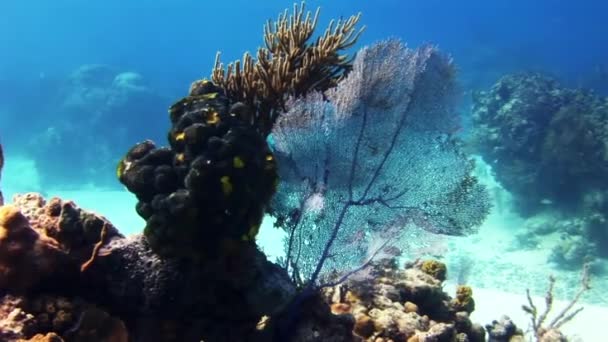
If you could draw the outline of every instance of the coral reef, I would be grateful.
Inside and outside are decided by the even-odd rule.
[[[119,342],[129,342],[128,333],[124,324],[120,319],[113,317],[106,312],[89,303],[80,299],[71,300],[65,297],[44,295],[27,297],[8,295],[4,295],[0,300],[0,317],[4,317],[0,322],[0,340],[5,341],[88,341]]]
[[[237,251],[221,258],[200,261],[161,257],[152,249],[143,235],[124,238],[106,223],[106,237],[101,245],[94,239],[87,240],[86,235],[102,236],[102,231],[89,232],[90,227],[99,227],[100,223],[83,223],[103,219],[76,208],[72,203],[54,199],[47,202],[39,195],[30,194],[16,198],[15,205],[0,207],[3,215],[2,227],[10,226],[30,230],[53,241],[53,251],[61,254],[55,258],[40,254],[23,259],[38,263],[51,260],[62,261],[64,270],[52,267],[54,271],[29,282],[29,287],[16,290],[11,284],[0,284],[0,337],[4,340],[65,341],[275,341],[273,333],[284,317],[297,289],[284,269],[267,261],[264,255],[252,244],[243,245]],[[474,309],[473,294],[470,287],[460,286],[453,299],[443,291],[442,284],[446,271],[442,264],[433,260],[420,260],[399,268],[394,259],[384,259],[355,274],[340,284],[324,288],[297,307],[300,313],[289,337],[292,341],[473,341],[484,341],[484,329],[470,321],[469,316]],[[91,252],[96,256],[87,269],[79,268]],[[0,254],[10,250],[6,244],[0,244]],[[32,254],[36,249],[30,246],[24,249]]]
[[[35,117],[28,140],[22,144],[23,152],[35,160],[37,168],[45,171],[41,174],[43,186],[60,184],[64,187],[85,184],[115,188],[118,184],[112,176],[113,167],[127,148],[135,141],[140,141],[148,137],[163,138],[162,120],[150,120],[151,117],[163,115],[163,108],[170,104],[170,100],[159,95],[145,81],[141,75],[131,71],[124,71],[105,65],[82,65],[48,89],[42,90],[48,98],[47,103],[39,103],[38,107],[24,114],[17,110],[15,115],[32,117],[30,112],[41,113],[39,117]]]
[[[561,234],[559,243],[552,248],[551,253],[549,257],[549,261],[564,269],[569,269],[571,270],[580,268],[583,264],[591,264],[597,260],[597,249],[596,244],[588,240],[584,236],[578,235],[571,235],[565,232]]]
[[[518,328],[511,320],[508,316],[502,316],[499,320],[495,320],[485,326],[488,333],[488,342],[525,342],[524,334],[522,330]]]
[[[287,231],[286,256],[282,263],[295,280],[315,284],[323,274],[359,267],[380,251],[392,250],[398,253],[401,246],[407,245],[406,232],[416,227],[435,234],[458,235],[472,234],[485,219],[491,205],[486,190],[471,173],[474,166],[458,140],[450,134],[458,122],[454,106],[455,89],[454,66],[448,57],[431,45],[409,50],[401,41],[394,39],[380,42],[360,50],[353,64],[353,70],[334,88],[324,93],[316,92],[299,99],[292,99],[287,105],[287,112],[280,116],[272,132],[281,181],[278,191],[272,202],[271,212],[277,219],[275,225]]]
[[[278,180],[274,158],[264,138],[249,125],[240,120],[239,115],[246,115],[246,108],[238,103],[231,105],[222,90],[207,80],[194,83],[188,96],[171,107],[170,112],[172,126],[169,133],[170,148],[158,148],[150,141],[142,142],[131,149],[120,163],[117,171],[120,181],[138,197],[137,212],[147,221],[144,233],[153,250],[162,256],[177,256],[195,259],[210,257],[248,243],[253,244],[267,204],[274,193]]]
[[[295,287],[281,268],[268,262],[254,244],[248,244],[228,256],[214,261],[206,260],[204,264],[182,260],[159,258],[142,235],[124,238],[104,219],[77,208],[73,203],[54,199],[47,202],[39,195],[29,194],[16,198],[13,205],[0,207],[0,251],[0,293],[7,292],[26,301],[7,298],[7,309],[12,321],[1,322],[0,331],[8,334],[19,329],[24,330],[19,335],[29,339],[36,333],[52,332],[67,340],[79,340],[69,336],[71,331],[79,326],[86,341],[94,330],[105,333],[119,329],[115,334],[123,334],[113,319],[106,325],[99,323],[106,315],[98,311],[71,313],[69,322],[53,325],[57,315],[69,317],[56,309],[67,307],[62,299],[55,304],[36,304],[35,298],[42,292],[49,298],[60,297],[75,304],[81,298],[114,315],[118,315],[131,336],[147,341],[198,341],[202,338],[209,341],[239,341],[248,336],[259,334],[256,326],[261,317],[273,315],[285,307],[295,292]],[[27,330],[28,322],[33,320],[38,328]]]
[[[310,12],[305,12],[304,1],[299,8],[295,3],[293,13],[288,16],[287,10],[279,16],[276,22],[268,21],[264,28],[265,47],[258,48],[256,61],[249,53],[245,53],[243,59],[230,64],[225,68],[217,56],[211,79],[223,89],[232,100],[242,102],[254,110],[248,118],[265,135],[269,134],[274,123],[284,108],[285,102],[288,96],[302,96],[311,91],[324,91],[336,85],[351,67],[349,57],[339,53],[355,44],[363,29],[356,31],[355,27],[361,15],[352,16],[346,20],[331,21],[325,32],[316,39],[313,43],[309,42],[317,25],[319,8],[312,17]]]
[[[251,245],[247,245],[228,257],[202,263],[190,262],[186,260],[161,258],[152,250],[143,236],[139,235],[124,239],[115,240],[103,248],[97,261],[91,267],[91,273],[105,275],[103,281],[113,285],[105,290],[109,306],[133,316],[156,316],[162,313],[167,318],[177,319],[183,316],[224,318],[227,322],[234,321],[257,323],[262,316],[276,313],[290,298],[295,291],[294,286],[279,267],[267,261],[264,255]],[[240,308],[234,313],[236,307]]]
[[[117,177],[137,198],[136,212],[147,221],[143,234],[125,237],[105,218],[78,208],[73,202],[31,194],[17,196],[11,205],[0,207],[0,338],[11,341],[256,341],[408,341],[484,341],[484,329],[468,319],[475,306],[472,289],[462,283],[452,299],[441,287],[447,272],[445,265],[433,260],[416,261],[399,269],[394,258],[401,251],[389,243],[409,224],[437,233],[466,234],[474,231],[490,210],[486,191],[471,175],[473,165],[452,134],[457,127],[453,109],[454,69],[451,60],[429,45],[412,51],[398,41],[386,41],[361,51],[354,63],[338,52],[356,43],[358,15],[332,25],[313,43],[309,43],[319,15],[304,14],[304,5],[265,26],[266,47],[259,49],[256,62],[248,55],[225,70],[218,60],[212,73],[213,81],[194,81],[188,95],[170,107],[169,147],[157,147],[150,139],[133,146],[115,168]],[[298,176],[298,168],[316,168],[313,176],[304,173],[305,195],[296,210],[282,211],[282,222],[292,223],[303,217],[305,208],[311,223],[325,227],[321,242],[303,240],[314,231],[291,230],[297,251],[280,266],[269,262],[254,243],[262,218],[278,185],[278,163],[265,138],[272,132],[286,170]],[[64,106],[74,109],[74,127],[86,127],[76,138],[86,135],[101,121],[116,118],[105,109],[124,106],[134,93],[146,92],[139,75],[132,73],[111,74],[104,66],[88,66],[75,73],[72,83],[79,91],[70,91]],[[313,141],[326,132],[324,148],[335,147],[335,152],[312,144],[296,156],[300,129],[312,128]],[[352,251],[356,262],[365,261],[358,269],[332,251],[333,242],[341,249]],[[95,133],[76,147],[97,146]],[[342,220],[353,208],[363,208],[359,215]],[[329,176],[341,193],[329,194]],[[127,129],[103,138],[115,142]],[[362,223],[378,228],[365,232]],[[288,161],[306,161],[294,167]],[[420,173],[432,175],[421,182]],[[117,93],[103,91],[109,85]],[[323,272],[326,260],[331,272]]]
[[[399,269],[394,260],[385,259],[372,265],[370,274],[364,277],[354,276],[341,284],[324,290],[324,295],[334,314],[350,313],[355,317],[354,334],[364,341],[485,341],[485,333],[482,327],[471,322],[469,318],[470,311],[464,310],[442,290],[442,281],[422,271],[423,263],[419,262],[408,264],[405,269]]]
[[[563,269],[570,270],[580,269],[585,264],[590,264],[593,272],[601,271],[600,252],[598,244],[602,244],[603,240],[593,237],[593,230],[605,224],[598,214],[588,216],[582,215],[577,216],[565,215],[559,212],[551,211],[547,211],[530,217],[525,220],[520,232],[516,234],[513,249],[536,249],[543,245],[550,248],[551,253],[547,256],[549,262]]]
[[[582,236],[584,248],[593,248],[592,255],[608,256],[608,227],[606,223],[608,180],[605,175],[608,170],[608,99],[589,92],[561,87],[557,81],[539,74],[516,74],[503,77],[488,91],[475,93],[473,100],[474,142],[485,160],[492,165],[498,180],[513,194],[518,211],[525,216],[542,215],[547,211],[564,213],[560,219],[585,222],[584,227],[577,234]],[[556,255],[571,254],[571,247],[561,247],[564,252],[556,251]],[[590,244],[595,241],[595,248]]]
[[[529,289],[526,291],[527,295],[528,305],[523,305],[522,309],[530,316],[532,329],[537,342],[566,342],[569,340],[560,332],[560,327],[572,320],[579,312],[583,310],[583,306],[573,310],[574,307],[578,302],[583,294],[590,289],[590,280],[589,265],[584,265],[582,273],[580,287],[571,301],[560,311],[556,314],[552,320],[547,323],[547,320],[553,308],[553,291],[555,283],[555,278],[551,276],[549,279],[549,286],[545,295],[545,309],[540,312],[531,297]]]
[[[117,230],[104,218],[76,207],[74,203],[54,198],[47,202],[39,195],[31,193],[24,195],[17,195],[14,199],[13,204],[0,207],[0,271],[2,275],[0,279],[0,288],[9,289],[16,291],[27,291],[33,288],[62,286],[67,291],[69,286],[53,283],[57,281],[79,286],[74,281],[84,264],[93,257],[95,248],[105,230],[106,242],[114,238],[122,237]],[[55,280],[50,282],[49,277]]]
[[[0,212],[0,288],[18,291],[26,290],[38,284],[40,280],[45,278],[57,271],[59,259],[65,259],[65,253],[60,249],[59,245],[55,240],[40,234],[30,226],[26,217],[22,215],[18,209],[12,206],[1,206]]]
[[[451,301],[451,305],[454,310],[458,312],[466,312],[470,314],[474,311],[475,307],[475,302],[473,298],[473,292],[471,287],[466,285],[459,285],[456,290],[456,294],[455,298]]]
[[[445,264],[437,260],[431,259],[433,260],[426,260],[422,261],[421,266],[421,270],[432,277],[441,281],[445,281],[447,274],[447,268]]]
[[[475,125],[475,143],[485,159],[493,165],[498,179],[516,198],[523,213],[534,213],[548,204],[564,209],[580,204],[585,194],[596,188],[605,189],[608,185],[603,176],[608,168],[608,139],[605,128],[608,123],[608,100],[586,92],[561,87],[556,81],[539,74],[517,74],[503,77],[488,92],[479,92],[474,95],[473,118]]]

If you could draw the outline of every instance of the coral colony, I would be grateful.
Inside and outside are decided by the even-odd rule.
[[[226,67],[217,59],[210,79],[193,82],[188,95],[169,108],[168,147],[160,147],[148,139],[132,147],[116,168],[117,179],[138,198],[136,211],[146,222],[143,234],[125,238],[107,219],[79,208],[72,202],[33,194],[17,195],[11,204],[0,206],[0,341],[485,341],[487,329],[490,341],[512,341],[522,334],[506,317],[483,328],[468,318],[475,308],[472,288],[462,284],[452,298],[441,289],[448,269],[437,260],[421,260],[398,266],[399,246],[409,242],[403,232],[414,226],[437,234],[466,235],[476,231],[490,209],[488,194],[471,173],[474,166],[452,133],[457,125],[454,103],[455,70],[451,59],[431,45],[410,50],[397,40],[386,40],[360,50],[354,58],[343,51],[356,43],[363,30],[357,28],[361,15],[331,22],[325,32],[313,39],[319,13],[306,12],[303,4],[265,24],[263,45],[254,57],[248,54]],[[278,264],[270,263],[256,245],[256,236],[266,212],[277,217],[276,226],[286,231],[285,256]],[[545,326],[531,300],[527,308],[541,341],[548,333],[562,341],[558,328],[569,316]],[[0,171],[4,160],[0,149]]]

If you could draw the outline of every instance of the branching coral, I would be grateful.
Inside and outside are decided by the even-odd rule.
[[[489,204],[487,193],[471,174],[472,164],[455,139],[447,133],[455,117],[452,105],[452,65],[449,59],[432,46],[408,50],[400,41],[390,40],[361,50],[355,60],[352,72],[335,88],[321,94],[316,92],[288,103],[289,110],[280,117],[272,132],[282,182],[272,204],[273,213],[277,218],[277,225],[289,232],[284,266],[290,270],[295,279],[302,278],[315,282],[324,274],[355,269],[369,258],[368,243],[380,236],[383,242],[390,240],[392,245],[405,238],[407,227],[418,227],[434,233],[464,235],[474,232],[487,215]]]
[[[581,286],[574,297],[565,308],[563,308],[546,326],[545,323],[553,307],[553,290],[555,282],[555,277],[549,277],[549,287],[545,296],[545,302],[546,306],[544,312],[540,313],[532,300],[529,289],[527,292],[528,305],[522,305],[523,310],[530,315],[533,330],[536,340],[542,342],[556,339],[547,339],[547,336],[561,336],[560,327],[572,320],[579,312],[583,310],[583,306],[572,311],[572,309],[578,302],[583,293],[590,289],[589,265],[587,263],[583,268],[581,279]]]
[[[354,61],[352,72],[334,88],[324,93],[315,92],[288,102],[288,111],[281,116],[272,131],[282,181],[272,207],[278,226],[287,231],[286,256],[282,263],[296,282],[303,280],[303,290],[290,307],[292,314],[280,329],[282,335],[290,331],[299,306],[320,288],[342,282],[349,276],[364,269],[385,247],[398,247],[397,243],[406,240],[407,227],[419,227],[434,233],[461,235],[472,233],[485,218],[490,206],[486,190],[471,175],[473,165],[456,140],[449,133],[455,118],[453,104],[453,66],[450,59],[430,45],[414,50],[408,49],[399,41],[389,40],[361,50]],[[371,254],[367,247],[380,235],[382,240]],[[340,274],[335,282],[327,279],[333,273]]]
[[[220,61],[218,53],[212,73],[212,81],[225,90],[228,97],[235,101],[240,101],[255,109],[255,115],[249,120],[265,135],[269,134],[273,124],[284,107],[285,101],[288,95],[299,96],[313,90],[323,91],[335,86],[351,67],[351,58],[339,52],[354,45],[362,32],[363,28],[357,31],[355,27],[360,19],[360,14],[353,16],[346,20],[331,21],[325,32],[312,43],[310,42],[317,25],[319,8],[312,17],[311,12],[305,12],[305,6],[303,2],[300,7],[294,5],[293,14],[289,16],[287,10],[279,16],[276,22],[269,20],[266,24],[264,30],[265,47],[259,47],[256,61],[249,53],[245,53],[241,61],[230,63],[226,69]]]

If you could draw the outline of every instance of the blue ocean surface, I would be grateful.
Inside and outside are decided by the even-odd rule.
[[[471,317],[484,325],[506,313],[525,331],[530,322],[520,305],[527,305],[526,288],[543,303],[549,275],[555,275],[555,299],[563,308],[581,288],[581,271],[590,277],[591,289],[583,293],[577,305],[590,306],[562,327],[568,336],[590,342],[604,342],[600,317],[608,317],[608,95],[608,2],[599,0],[477,0],[447,1],[379,0],[375,1],[307,0],[306,10],[321,9],[313,41],[333,21],[361,13],[357,29],[365,27],[358,41],[344,52],[355,57],[359,49],[394,38],[413,50],[431,44],[454,64],[456,96],[452,108],[456,124],[438,134],[424,154],[430,159],[448,141],[459,139],[457,150],[476,162],[470,171],[487,192],[489,211],[470,234],[453,234],[455,229],[429,225],[413,214],[398,246],[400,261],[431,257],[448,264],[447,289],[465,283],[475,288],[477,309]],[[135,209],[139,199],[119,181],[127,152],[136,144],[148,139],[167,147],[171,123],[167,109],[188,94],[191,82],[210,77],[218,51],[223,64],[238,60],[248,51],[255,59],[257,49],[264,44],[264,24],[295,5],[288,1],[107,0],[103,1],[57,0],[0,1],[0,142],[4,155],[0,186],[7,204],[17,193],[38,192],[47,198],[57,196],[108,218],[125,235],[141,234],[147,223]],[[256,241],[272,262],[285,259],[289,232],[272,226],[282,215],[267,212]],[[411,183],[430,194],[432,185],[446,178],[422,164],[414,175],[427,182]],[[362,230],[341,242],[344,248],[374,235],[372,230]],[[322,208],[322,188],[309,197],[304,205]],[[267,137],[273,152],[281,151],[281,138]],[[223,177],[223,192],[233,191]],[[458,162],[448,161],[442,171]]]

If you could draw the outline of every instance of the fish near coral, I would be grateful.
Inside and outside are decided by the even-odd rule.
[[[28,219],[13,205],[0,206],[0,289],[10,289],[24,291],[36,285],[39,280],[51,274],[57,269],[58,263],[64,256],[58,243],[52,238],[40,234],[30,226]]]

